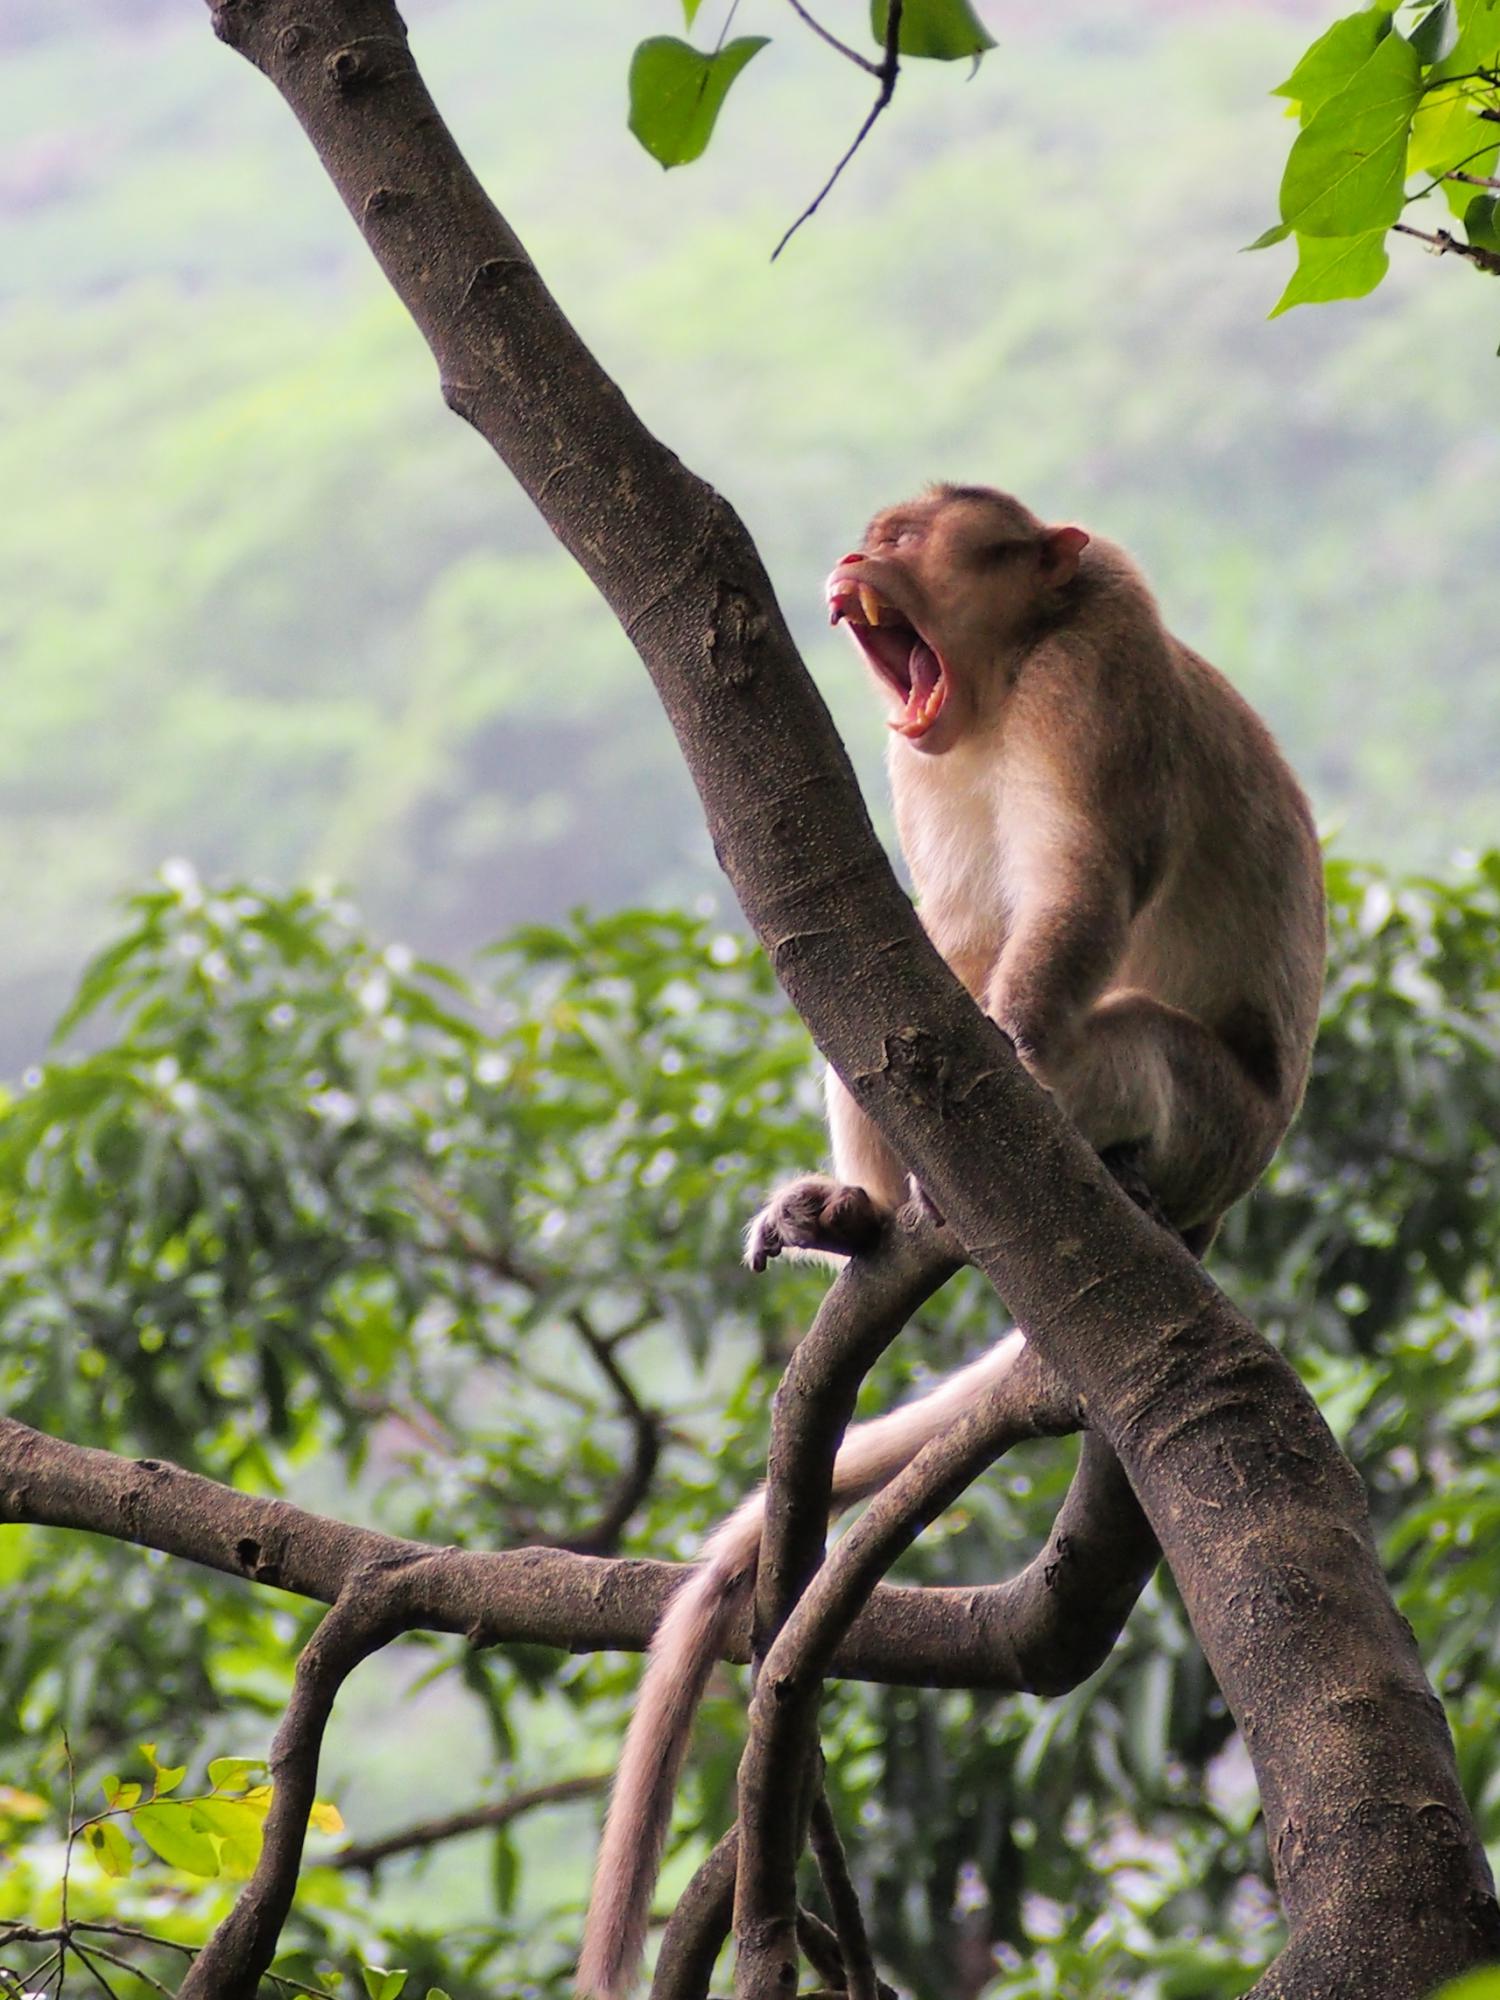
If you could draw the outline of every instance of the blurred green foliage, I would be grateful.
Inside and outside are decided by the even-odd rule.
[[[1500,711],[1493,699],[1494,368],[1469,274],[1404,243],[1375,299],[1265,324],[1268,259],[1236,254],[1264,223],[1294,129],[1265,94],[1329,20],[1329,0],[1101,8],[1095,0],[981,9],[998,42],[972,83],[944,64],[908,64],[894,104],[828,202],[773,268],[765,260],[869,110],[871,82],[776,11],[776,37],[730,94],[710,150],[690,173],[664,175],[626,130],[625,75],[637,39],[682,25],[676,0],[642,10],[554,0],[426,0],[410,14],[416,54],[459,138],[536,254],[563,304],[648,421],[744,513],[867,776],[882,734],[845,645],[822,627],[820,578],[874,508],[936,476],[988,479],[1119,538],[1141,556],[1175,628],[1227,669],[1273,723],[1350,849],[1423,867],[1490,840],[1500,817]],[[113,899],[179,851],[211,871],[350,881],[379,925],[452,959],[519,922],[648,899],[686,902],[714,879],[691,788],[628,643],[476,438],[442,410],[430,364],[283,105],[184,0],[9,0],[0,13],[0,195],[7,226],[0,290],[0,646],[7,687],[0,792],[0,1069],[32,1059]],[[709,47],[723,18],[701,8],[692,34]]]
[[[792,1269],[755,1281],[738,1264],[739,1229],[767,1182],[822,1149],[808,1047],[757,954],[712,921],[643,911],[519,932],[468,978],[376,939],[338,896],[203,882],[180,866],[131,901],[123,930],[87,971],[55,1057],[20,1083],[0,1124],[0,1402],[37,1426],[126,1453],[150,1453],[398,1532],[491,1548],[543,1537],[575,1546],[682,1555],[756,1476],[771,1384],[823,1281]],[[1264,1187],[1233,1217],[1213,1258],[1220,1281],[1293,1355],[1364,1476],[1389,1570],[1453,1722],[1465,1784],[1489,1843],[1500,1846],[1500,1537],[1494,1533],[1500,1435],[1500,855],[1444,882],[1332,863],[1333,966],[1307,1110]],[[830,1781],[884,1964],[920,2000],[968,1994],[1219,1998],[1243,1993],[1278,1937],[1250,1768],[1169,1585],[1154,1585],[1104,1669],[1063,1701],[837,1686],[826,1704]],[[314,1607],[79,1534],[0,1530],[0,1832],[12,1849],[0,1920],[55,1923],[70,1779],[83,1801],[151,1741],[198,1798],[226,1755],[262,1757]],[[478,1656],[440,1637],[407,1640],[345,1690],[321,1780],[357,1839],[613,1761],[639,1662],[509,1645]],[[327,1836],[315,1843],[280,1970],[321,1991],[333,1969],[394,1968],[463,2000],[566,1991],[596,1804],[561,1804],[361,1876],[330,1867]],[[1041,1539],[1069,1478],[1069,1446],[1021,1452],[922,1540],[904,1574],[953,1583],[1014,1570]],[[192,1943],[233,1890],[143,1858],[116,1876],[75,1850],[72,1913]],[[983,1285],[960,1279],[922,1317],[865,1392],[873,1409],[995,1336],[1003,1317]],[[707,1704],[664,1894],[728,1820],[744,1694],[726,1674]],[[123,1954],[168,1977],[173,1954],[127,1938]],[[641,1459],[643,1426],[665,1445],[659,1463]]]

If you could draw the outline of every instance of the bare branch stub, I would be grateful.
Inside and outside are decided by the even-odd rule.
[[[1432,255],[1452,254],[1472,263],[1476,268],[1491,274],[1500,274],[1500,253],[1459,239],[1446,229],[1427,231],[1412,225],[1398,222],[1392,225],[1394,232],[1404,234],[1425,244]]]

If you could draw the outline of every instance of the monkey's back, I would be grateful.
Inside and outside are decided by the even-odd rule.
[[[1127,947],[1112,986],[1139,986],[1217,1029],[1291,1116],[1304,1088],[1319,1009],[1325,954],[1325,916],[1321,854],[1309,803],[1269,730],[1224,675],[1175,639],[1162,665],[1169,697],[1157,707],[1162,794],[1159,809],[1166,864],[1133,916]]]

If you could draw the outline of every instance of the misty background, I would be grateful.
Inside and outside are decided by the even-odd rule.
[[[1500,466],[1493,287],[1393,239],[1393,275],[1375,299],[1268,320],[1292,252],[1238,253],[1272,219],[1289,134],[1274,86],[1334,9],[1218,0],[993,0],[979,9],[1000,44],[978,71],[909,63],[893,107],[825,207],[774,266],[768,253],[831,168],[869,106],[870,84],[768,0],[741,7],[733,32],[776,35],[738,83],[704,162],[664,175],[625,130],[625,69],[641,35],[682,32],[677,0],[625,8],[595,0],[414,0],[407,13],[418,59],[457,135],[569,313],[648,422],[742,511],[871,791],[879,795],[880,722],[846,642],[823,624],[821,578],[873,510],[935,477],[988,481],[1124,541],[1147,567],[1174,628],[1228,671],[1279,732],[1342,851],[1424,868],[1497,837],[1500,699],[1495,690],[1494,493]],[[218,874],[344,880],[376,923],[418,948],[461,958],[521,920],[634,901],[724,895],[668,728],[624,636],[487,449],[441,405],[433,368],[276,93],[215,40],[196,0],[9,0],[0,23],[0,686],[0,1065],[13,1072],[38,1054],[83,961],[109,937],[114,902],[171,855]],[[856,38],[868,22],[863,0],[826,0],[827,25]]]

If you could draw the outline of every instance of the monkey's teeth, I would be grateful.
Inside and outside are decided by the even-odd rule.
[[[873,590],[866,585],[859,585],[856,590],[864,617],[870,627],[878,627],[880,623],[881,602]]]

